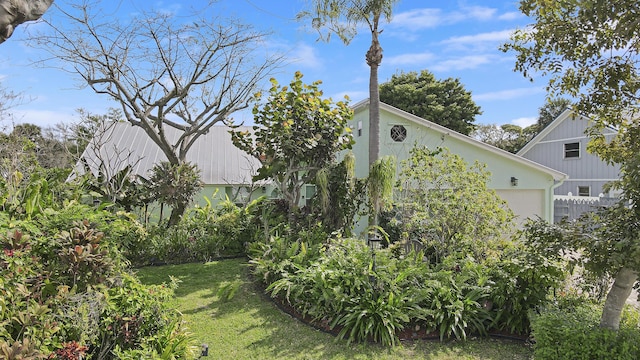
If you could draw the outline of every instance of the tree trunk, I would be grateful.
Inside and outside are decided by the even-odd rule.
[[[600,327],[615,330],[619,329],[622,311],[626,301],[632,292],[632,288],[638,276],[638,273],[628,268],[622,268],[616,275],[612,286],[607,295],[600,323]]]
[[[369,165],[373,164],[379,157],[380,129],[380,112],[379,108],[380,104],[378,77],[378,68],[382,60],[382,49],[378,40],[378,33],[376,28],[372,33],[372,43],[366,55],[366,59],[367,63],[370,67],[369,96]]]
[[[173,208],[172,209],[169,221],[167,227],[171,227],[178,224],[180,220],[186,209],[186,204],[180,204]]]

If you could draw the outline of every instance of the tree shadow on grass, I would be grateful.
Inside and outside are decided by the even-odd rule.
[[[319,331],[281,311],[250,277],[246,259],[233,259],[202,264],[168,265],[138,269],[138,275],[142,282],[148,284],[157,284],[168,283],[171,275],[180,280],[179,287],[175,290],[176,304],[185,317],[191,330],[201,342],[209,345],[211,358],[223,358],[233,354],[233,358],[285,358],[289,359],[304,358],[329,358],[358,350],[355,354],[362,354],[362,358],[369,358],[370,351],[379,352],[381,348],[366,350],[360,345],[347,345],[346,341],[338,340],[332,335]],[[237,287],[235,294],[227,300],[218,296],[219,289],[227,283]]]

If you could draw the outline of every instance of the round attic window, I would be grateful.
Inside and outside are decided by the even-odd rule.
[[[397,142],[401,142],[405,140],[407,135],[407,131],[405,127],[401,125],[394,125],[391,129],[390,134],[392,139]]]

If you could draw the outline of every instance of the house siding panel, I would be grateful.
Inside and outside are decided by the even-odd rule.
[[[485,165],[490,174],[488,187],[497,191],[504,191],[517,209],[520,220],[533,216],[539,216],[551,222],[553,209],[552,190],[556,180],[560,181],[565,178],[564,174],[480,142],[404,112],[385,104],[381,104],[380,145],[380,156],[393,155],[398,159],[398,170],[400,169],[402,160],[408,158],[411,150],[415,145],[424,146],[434,150],[439,147],[447,148],[451,152],[460,156],[470,165],[475,161]],[[355,137],[356,142],[352,150],[356,158],[356,177],[365,178],[368,173],[368,158],[368,103],[360,106],[356,105],[354,117],[349,125],[355,130],[361,122],[364,135]],[[399,142],[392,139],[390,130],[396,125],[405,126],[407,131],[404,141]],[[518,187],[511,186],[511,177],[518,178]],[[524,192],[519,197],[518,192]]]
[[[559,195],[577,194],[577,186],[590,186],[592,197],[604,193],[603,185],[619,177],[619,167],[609,165],[593,154],[588,153],[586,149],[589,139],[584,133],[590,124],[588,120],[583,117],[575,118],[568,114],[563,114],[563,119],[558,119],[559,123],[549,125],[553,127],[547,135],[535,140],[535,144],[521,156],[549,167],[563,172],[569,175],[569,179],[555,189],[554,194]],[[565,158],[564,144],[579,142],[581,155],[577,158]],[[611,138],[616,134],[607,128],[607,137]]]

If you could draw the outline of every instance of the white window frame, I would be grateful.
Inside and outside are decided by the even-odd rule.
[[[579,159],[581,156],[580,142],[573,142],[569,143],[564,143],[563,145],[563,149],[564,159]],[[571,149],[567,150],[567,146],[570,145],[575,145],[573,144],[577,144],[577,149]],[[577,156],[568,156],[569,153],[574,154],[572,153],[577,153]]]
[[[577,189],[577,195],[579,196],[590,197],[591,195],[591,187],[589,186],[578,186]],[[586,195],[581,194],[581,188],[583,191],[586,187],[587,191]]]

